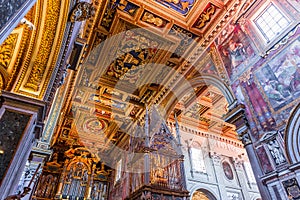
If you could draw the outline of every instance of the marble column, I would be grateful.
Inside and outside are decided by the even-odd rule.
[[[239,104],[228,112],[225,117],[224,116],[226,122],[229,123],[234,124],[236,127],[236,131],[240,139],[243,143],[245,148],[254,173],[255,177],[262,199],[271,199],[270,193],[266,185],[264,185],[260,179],[260,178],[263,174],[263,172],[259,163],[259,161],[255,153],[254,146],[253,148],[252,141],[249,126],[247,119],[245,115],[245,106],[241,104]]]
[[[28,160],[32,147],[36,139],[40,137],[43,126],[45,115],[46,106],[44,102],[36,100],[26,97],[10,93],[3,90],[0,102],[0,135],[1,141],[0,146],[2,154],[1,153],[0,163],[1,167],[0,174],[2,180],[0,187],[0,199],[4,199],[8,196],[14,194],[17,188],[21,176],[27,160]]]

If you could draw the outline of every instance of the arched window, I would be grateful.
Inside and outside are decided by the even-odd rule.
[[[207,190],[203,189],[198,189],[200,190],[197,190],[193,193],[192,198],[192,200],[216,200],[216,198],[212,193]]]

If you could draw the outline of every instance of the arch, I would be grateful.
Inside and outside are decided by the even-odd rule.
[[[228,86],[218,77],[214,75],[210,75],[208,74],[206,75],[202,75],[198,77],[193,78],[189,80],[192,86],[198,86],[202,84],[212,85],[216,87],[222,92],[228,103],[230,105],[234,104],[236,100],[235,96],[229,86]]]
[[[217,199],[209,190],[201,188],[202,189],[198,189],[193,192],[191,200],[202,200],[204,196],[204,199],[207,198],[207,200],[217,200]]]
[[[194,181],[194,184],[191,184],[190,187],[188,187],[189,192],[190,190],[191,198],[193,194],[198,190],[204,191],[208,193],[209,195],[210,193],[212,198],[213,196],[213,200],[217,200],[220,199],[219,192],[218,192],[219,190],[217,186],[213,186],[208,184],[196,183]],[[192,198],[190,199],[192,200]]]
[[[165,109],[168,117],[168,115],[173,109],[177,102],[182,98],[189,92],[193,91],[194,88],[197,87],[205,85],[212,85],[219,89],[222,93],[227,101],[229,105],[229,109],[230,109],[236,105],[237,101],[234,94],[233,93],[229,86],[228,86],[218,77],[214,75],[205,74],[200,76],[194,77],[188,80],[184,80],[178,83],[176,88],[175,86],[174,89],[169,92],[171,92],[176,95],[170,97],[170,98],[166,104]]]
[[[294,109],[291,114],[287,123],[285,131],[285,148],[286,154],[290,163],[293,164],[299,163],[300,161],[300,102]]]

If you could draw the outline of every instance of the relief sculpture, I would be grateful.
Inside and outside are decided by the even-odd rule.
[[[200,29],[204,27],[211,19],[214,14],[215,14],[216,10],[216,6],[212,4],[208,4],[207,8],[203,11],[199,17],[194,25],[194,27]]]

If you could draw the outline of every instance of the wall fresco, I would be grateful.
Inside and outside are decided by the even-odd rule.
[[[250,41],[239,25],[235,25],[231,22],[220,34],[215,41],[217,47],[220,55],[223,61],[224,65],[231,80],[234,80],[245,71],[255,58],[255,52],[253,48],[250,43]]]
[[[284,50],[263,67],[255,72],[256,77],[264,92],[268,98],[271,105],[275,111],[276,111],[290,103],[300,97],[300,38],[299,38]]]

